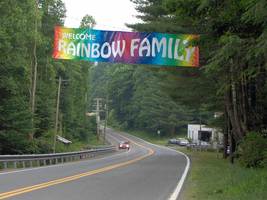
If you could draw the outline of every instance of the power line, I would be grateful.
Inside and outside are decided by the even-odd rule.
[[[96,26],[99,25],[99,26],[103,26],[115,29],[119,29],[127,31],[129,31],[129,29],[118,27],[108,25],[104,24],[100,24],[96,22]],[[67,18],[79,21],[79,22],[82,20],[74,17],[65,17]],[[66,24],[65,25],[66,27]]]
[[[0,63],[29,63],[35,61],[33,60],[22,60],[24,61],[20,60],[9,60],[3,61],[5,60],[0,60]],[[51,61],[55,61],[55,59],[51,58],[47,58],[43,59],[38,59],[38,63],[42,62]]]
[[[22,25],[30,27],[34,27],[36,25],[33,23],[20,22],[8,21],[0,21],[0,24],[11,24]],[[43,23],[39,23],[38,22],[37,27],[48,27],[63,26],[63,24],[57,24]],[[114,29],[118,29],[126,31],[129,31],[129,29],[115,26],[111,26],[106,24],[102,24],[96,23],[96,27],[97,25],[106,27]],[[71,19],[76,20],[80,23],[82,19],[80,19],[73,17],[66,17],[62,20],[66,21],[66,19]],[[64,22],[64,27],[66,27],[66,25]],[[72,26],[71,28],[73,28]]]

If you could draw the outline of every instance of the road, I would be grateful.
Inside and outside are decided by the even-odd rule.
[[[184,155],[174,150],[150,144],[135,137],[120,132],[107,129],[107,138],[113,142],[117,143],[118,141],[127,140],[131,140],[131,146],[130,150],[118,150],[117,153],[104,157],[65,164],[20,170],[0,173],[0,199],[17,200],[26,200],[30,199],[47,200],[116,200],[124,199],[131,200],[175,200],[179,194],[189,167],[189,159]]]

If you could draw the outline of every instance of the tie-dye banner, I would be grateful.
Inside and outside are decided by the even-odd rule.
[[[53,58],[60,59],[82,60],[102,62],[110,62],[129,63],[155,65],[180,66],[199,66],[199,50],[197,46],[193,47],[186,46],[189,40],[198,37],[198,35],[183,35],[173,34],[151,33],[126,32],[112,31],[105,31],[89,29],[80,29],[60,27],[55,27],[55,34]]]

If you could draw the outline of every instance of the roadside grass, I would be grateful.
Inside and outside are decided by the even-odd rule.
[[[58,141],[57,140],[56,147],[56,153],[71,152],[79,151],[85,147],[86,146],[92,146],[103,145],[103,142],[99,140],[98,142],[97,137],[98,136],[92,135],[87,138],[87,143],[75,140],[72,141],[72,144],[68,145],[66,145]]]
[[[217,153],[211,152],[203,152],[188,150],[185,148],[177,148],[177,150],[189,156],[191,161],[191,168],[182,200],[265,200],[267,196],[267,172],[266,168],[262,169],[247,168],[241,167],[238,163],[238,159],[235,164],[231,164],[228,159],[223,159],[221,153],[219,154],[219,158],[217,158]],[[123,131],[152,143],[159,145],[166,145],[169,138],[156,137],[156,134],[152,136],[144,131]]]
[[[186,154],[190,157],[191,161],[191,170],[185,190],[183,200],[252,200],[261,200],[266,199],[267,193],[267,169],[250,169],[244,168],[236,164],[230,164],[229,160],[220,158],[217,158],[217,154],[210,152],[197,152],[185,149],[180,149],[178,150]]]
[[[158,136],[156,132],[154,135],[152,135],[144,131],[129,130],[125,131],[131,135],[135,136],[144,140],[148,142],[160,145],[163,145],[167,144],[168,138],[166,137],[161,137],[160,135]]]
[[[165,145],[169,142],[168,141],[170,138],[167,136],[158,135],[157,133],[152,134],[148,132],[144,131],[136,130],[127,130],[121,129],[117,127],[109,127],[115,130],[121,131],[137,137],[142,139],[148,142],[159,145]],[[185,135],[179,135],[180,138],[184,138],[187,136]],[[174,137],[178,137],[177,135]]]

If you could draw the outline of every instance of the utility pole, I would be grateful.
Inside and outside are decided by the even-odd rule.
[[[102,101],[104,99],[100,98],[95,98],[93,99],[97,101],[97,103],[96,108],[97,106],[96,111],[96,116],[97,130],[97,139],[99,142],[99,111],[100,113],[99,106],[99,101]]]
[[[49,79],[52,81],[59,81],[58,88],[57,103],[56,116],[55,125],[54,140],[53,149],[53,153],[55,153],[56,145],[57,128],[58,122],[58,118],[59,104],[60,96],[61,82],[68,81],[72,81],[70,80],[62,80],[60,76],[59,79]]]
[[[104,134],[103,145],[105,145],[105,141],[106,131],[107,122],[108,108],[108,103],[113,101],[111,100],[105,99],[107,100],[102,100],[105,101],[105,119]]]

